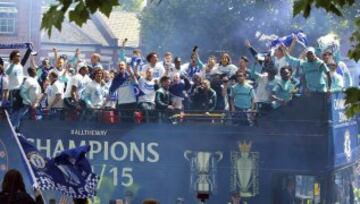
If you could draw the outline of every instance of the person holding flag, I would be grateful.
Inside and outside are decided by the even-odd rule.
[[[133,113],[135,110],[137,106],[137,101],[135,92],[134,88],[135,84],[135,79],[131,69],[131,65],[130,64],[126,64],[124,63],[126,62],[122,61],[118,64],[118,73],[113,79],[109,89],[109,96],[112,96],[115,92],[118,97],[117,98],[117,108],[123,120],[127,122],[131,122],[133,117]],[[106,99],[110,101],[110,98]]]
[[[305,85],[305,92],[311,91],[312,92],[330,92],[331,82],[331,78],[329,70],[327,66],[323,61],[316,57],[315,52],[315,48],[311,47],[308,47],[305,52],[306,56],[306,60],[299,59],[295,58],[288,54],[286,50],[285,46],[281,45],[280,48],[286,55],[286,59],[290,64],[294,64],[296,67],[300,67],[304,75],[302,79]]]
[[[44,199],[43,191],[52,190],[60,192],[61,194],[74,199],[82,199],[94,197],[96,194],[96,189],[99,178],[92,170],[90,163],[86,158],[85,154],[90,151],[90,146],[88,145],[78,147],[73,149],[65,150],[53,158],[47,158],[31,143],[20,133],[16,133],[14,128],[9,118],[9,114],[5,111],[8,124],[12,134],[12,138],[17,145],[26,169],[29,174],[31,182],[39,191],[39,192]],[[14,202],[17,204],[24,202]]]
[[[155,110],[155,106],[156,86],[156,80],[153,76],[153,69],[149,68],[148,67],[145,71],[145,75],[144,77],[140,76],[136,66],[134,70],[134,75],[137,79],[137,83],[139,87],[139,90],[143,93],[138,99],[138,108],[142,111],[143,115],[145,115],[146,122],[150,122],[150,116],[153,116],[153,114]]]

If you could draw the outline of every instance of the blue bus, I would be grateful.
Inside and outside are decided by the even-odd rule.
[[[245,126],[233,125],[226,114],[216,114],[198,118],[184,116],[182,120],[175,123],[127,123],[120,121],[110,123],[101,119],[90,121],[75,121],[68,118],[43,118],[42,120],[28,119],[23,122],[22,132],[45,156],[52,157],[65,149],[85,144],[91,145],[91,150],[87,156],[90,160],[94,170],[100,177],[97,194],[91,203],[113,203],[120,198],[126,203],[138,203],[147,198],[154,198],[163,203],[207,203],[211,204],[234,203],[290,204],[294,203],[331,204],[335,203],[344,204],[360,203],[360,175],[358,123],[355,119],[347,118],[344,113],[344,101],[342,93],[327,95],[314,93],[309,96],[303,96],[296,98],[289,104],[276,110],[259,114],[255,126]],[[0,178],[8,168],[17,168],[27,175],[17,149],[10,137],[10,132],[4,119],[0,124]],[[44,192],[48,199],[57,197],[56,192]]]

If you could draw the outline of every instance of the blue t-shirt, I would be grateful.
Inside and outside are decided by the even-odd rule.
[[[282,80],[281,80],[274,86],[272,91],[277,97],[282,99],[286,101],[290,101],[292,98],[292,93],[295,88],[295,87],[291,82],[291,80],[286,80],[288,81]]]
[[[326,92],[327,90],[327,78],[326,73],[330,71],[329,70],[325,63],[321,60],[317,60],[312,62],[307,61],[298,59],[288,55],[286,58],[291,64],[297,64],[301,69],[301,70],[305,77],[306,82],[306,86],[310,91],[319,92]]]
[[[252,106],[252,100],[253,100],[255,95],[253,87],[249,84],[247,83],[241,84],[237,83],[231,87],[230,94],[230,95],[234,100],[234,104],[236,108],[245,109],[250,109]]]

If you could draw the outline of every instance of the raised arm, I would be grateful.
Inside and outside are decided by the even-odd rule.
[[[56,48],[53,48],[52,50],[54,54],[55,63],[57,63],[58,57],[58,52]]]
[[[244,44],[245,44],[245,47],[247,47],[254,58],[256,58],[256,56],[258,53],[258,51],[254,48],[252,46],[249,40],[246,40]]]
[[[289,54],[291,54],[293,51],[296,45],[297,41],[297,37],[294,33],[293,35],[292,33],[293,37],[292,41],[288,49]]]
[[[119,60],[122,61],[126,62],[125,46],[125,45],[128,39],[126,38],[125,38],[122,43],[122,45],[119,51]]]
[[[287,61],[292,67],[300,67],[302,62],[302,60],[294,57],[290,55],[285,46],[284,45],[280,45],[279,49],[280,48],[284,53]]]
[[[325,73],[327,78],[327,92],[330,92],[331,90],[331,84],[332,84],[330,72],[326,64],[324,63],[322,63],[321,66]]]

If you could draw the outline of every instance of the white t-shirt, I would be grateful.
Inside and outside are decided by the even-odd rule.
[[[139,86],[140,90],[145,94],[139,97],[139,102],[146,102],[155,103],[155,96],[156,92],[154,87],[155,83],[154,84],[154,79],[150,81],[149,81],[144,78],[140,78],[139,81]]]
[[[273,87],[281,80],[276,76],[273,80],[269,82],[268,75],[267,73],[263,73],[265,74],[260,74],[257,82],[258,82],[258,85],[256,89],[255,98],[255,102],[271,102],[271,100],[270,95],[271,97]]]
[[[88,84],[85,89],[83,94],[84,98],[85,101],[89,101],[92,107],[90,108],[102,108],[103,105],[106,99],[106,92],[100,84],[93,80],[93,81]]]
[[[68,76],[69,75],[65,74],[66,69],[65,71],[65,69],[59,70],[56,68],[55,68],[51,70],[50,73],[53,72],[57,74],[58,78],[57,82],[58,81],[59,81],[63,87],[64,89],[65,87],[65,83],[67,82]]]
[[[7,75],[0,75],[0,84],[1,82],[0,87],[0,107],[2,104],[2,98],[4,90],[8,90],[9,88],[8,78]]]
[[[287,60],[286,61],[286,56],[282,56],[284,57],[278,59],[277,57],[274,57],[274,65],[277,70],[278,70],[278,74],[276,75],[280,76],[280,69],[285,66],[288,66],[289,64]]]
[[[145,74],[147,69],[150,68],[153,72],[153,79],[158,80],[165,74],[165,70],[161,63],[157,63],[154,67],[151,67],[150,64],[148,64],[144,65],[141,71],[141,76],[143,77],[147,76]]]
[[[76,74],[76,75],[70,78],[67,84],[65,95],[65,98],[67,98],[71,97],[71,92],[72,86],[75,86],[77,89],[78,96],[81,96],[82,93],[86,87],[91,81],[90,77],[88,77],[88,75],[83,76],[80,74]]]
[[[227,77],[230,77],[234,75],[238,69],[235,65],[231,64],[229,64],[225,66],[221,65],[219,65],[217,69],[213,71],[215,72],[213,73],[222,74],[226,74]]]
[[[163,67],[166,72],[167,68],[168,70],[175,69],[175,64],[174,63],[166,64],[165,65],[164,61],[162,61],[157,64],[159,64]]]
[[[3,90],[8,90],[9,88],[9,83],[8,76],[6,75],[0,75],[0,81],[2,84],[0,86],[2,89]]]
[[[126,80],[117,90],[117,103],[119,104],[123,104],[134,103],[136,102],[136,98],[134,92],[133,82],[129,81],[131,80]]]
[[[206,65],[200,72],[200,74],[199,72],[201,78],[206,79],[211,79],[212,75],[216,74],[218,69],[218,67],[216,64],[210,71],[206,71]]]
[[[2,104],[2,99],[3,101],[2,95],[3,97],[4,90],[8,90],[9,88],[9,81],[7,76],[5,75],[0,75],[0,107]]]
[[[9,90],[14,90],[19,89],[24,79],[23,66],[20,64],[9,64],[9,65],[6,70],[7,75],[8,74],[9,86]],[[7,72],[12,65],[14,66],[11,72],[11,73],[7,73]]]
[[[57,80],[51,85],[49,85],[48,90],[47,88],[46,92],[48,99],[48,104],[50,105],[54,101],[57,94],[60,94],[61,96],[61,100],[60,100],[54,105],[51,107],[58,108],[63,108],[63,104],[64,92],[63,85]]]
[[[180,76],[182,73],[182,71],[181,70],[177,70],[174,66],[174,68],[170,68],[168,72],[168,76],[172,82],[173,78],[174,80],[175,75],[179,74]]]
[[[345,86],[344,84],[344,80],[343,76],[342,76],[339,74],[335,72],[332,72],[331,75],[331,90],[329,91],[334,92],[338,92],[343,90]]]
[[[25,91],[26,92],[26,96],[28,100],[23,99],[23,103],[27,105],[30,105],[34,104],[41,95],[41,88],[39,84],[36,79],[36,78],[31,77],[27,77],[21,89]],[[30,100],[30,104],[29,103]]]

